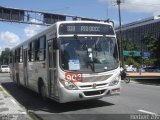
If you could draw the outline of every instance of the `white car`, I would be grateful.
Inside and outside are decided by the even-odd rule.
[[[137,68],[133,67],[133,65],[128,66],[127,64],[126,66],[126,71],[129,72],[136,72],[137,70]]]
[[[2,72],[10,72],[10,69],[8,65],[1,65],[0,70]]]
[[[140,68],[139,71],[140,72],[145,72],[145,69],[144,68]]]

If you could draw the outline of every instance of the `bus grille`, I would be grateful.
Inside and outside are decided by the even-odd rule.
[[[97,76],[89,77],[85,77],[83,78],[83,82],[91,82],[104,81],[111,77],[113,75],[105,75],[101,76]]]
[[[103,94],[105,91],[106,90],[99,90],[95,91],[88,91],[84,92],[85,96],[90,96]]]
[[[78,87],[82,88],[93,88],[93,84],[91,85],[82,85]],[[96,84],[96,87],[103,87],[107,85],[109,83],[99,83],[101,84]]]

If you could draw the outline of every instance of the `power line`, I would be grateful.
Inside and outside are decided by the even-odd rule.
[[[137,2],[133,3],[134,4],[128,3],[127,2],[122,5],[136,6],[155,6],[153,7],[158,6],[156,7],[160,6],[160,4],[151,4],[143,3],[141,4]]]
[[[129,5],[129,6],[153,6],[154,8],[156,5],[158,7],[160,6],[160,4],[153,4],[151,3],[151,4],[150,3],[134,2],[133,3],[126,2],[124,3],[124,1],[123,2],[121,2],[122,5]],[[116,0],[112,0],[112,6],[114,6],[117,5],[117,3]],[[123,3],[123,4],[122,3]]]

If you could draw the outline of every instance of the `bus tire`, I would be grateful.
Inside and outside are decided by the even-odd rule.
[[[43,100],[46,100],[46,92],[44,83],[41,81],[40,80],[38,87],[39,85],[38,89],[39,87],[39,93]]]
[[[12,74],[14,73],[10,74],[12,81],[15,82],[15,76]]]

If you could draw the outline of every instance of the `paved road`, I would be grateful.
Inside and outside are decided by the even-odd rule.
[[[101,119],[100,120],[104,119],[104,120],[109,117],[110,119],[115,118],[115,119],[119,117],[119,116],[126,117],[126,119],[130,118],[131,120],[131,116],[130,114],[152,114],[152,115],[156,114],[160,114],[160,84],[160,80],[151,80],[154,82],[150,82],[150,80],[136,81],[126,84],[122,82],[122,90],[121,95],[116,98],[105,97],[105,98],[99,100],[85,101],[69,103],[64,104],[60,104],[50,100],[44,101],[35,93],[23,87],[17,87],[17,85],[12,82],[8,76],[7,78],[7,74],[0,74],[0,80],[3,87],[11,93],[14,98],[28,110],[35,113],[37,116],[43,119],[50,120],[48,119],[63,120],[72,120],[77,119],[79,120],[83,118],[91,120]],[[127,115],[123,116],[118,114],[129,114]]]
[[[9,93],[5,91],[7,90],[3,89],[3,88],[0,83],[0,120],[31,120],[32,118],[26,113],[26,109],[22,106],[14,99],[12,95],[8,94]],[[8,79],[8,74],[0,74],[0,82],[5,83],[5,82],[7,83],[12,80]]]

